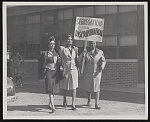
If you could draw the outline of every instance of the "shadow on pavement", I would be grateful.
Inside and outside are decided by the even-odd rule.
[[[48,106],[46,105],[29,105],[25,106],[7,106],[7,110],[10,111],[17,111],[15,110],[20,111],[30,111],[35,112],[39,111],[43,109],[48,109]]]
[[[51,107],[50,109],[48,105],[28,105],[26,106],[7,106],[7,110],[10,111],[26,111],[35,112],[39,112],[43,111],[43,109],[51,110]],[[61,105],[55,105],[55,109],[61,109],[72,110],[71,107],[71,105],[69,105],[65,108]],[[82,107],[85,105],[76,105],[77,110],[79,108],[84,108],[86,107]],[[49,113],[49,111],[44,111],[47,112]]]
[[[115,91],[101,90],[100,95],[100,100],[107,100],[114,101],[123,102],[136,103],[141,104],[145,104],[145,94],[141,93],[137,93],[125,92]],[[86,92],[79,89],[78,88],[77,97],[82,98],[87,98],[87,96]],[[92,97],[92,99],[95,99],[95,95],[93,92]]]
[[[145,102],[145,94],[141,93],[135,93],[127,92],[113,91],[105,90],[101,90],[100,95],[100,100],[109,100],[113,101],[126,102],[135,103],[144,104]],[[16,88],[16,93],[21,92],[37,93],[44,94],[48,94],[45,91],[45,86],[43,85],[44,86],[36,85],[30,85],[32,84],[28,85],[26,84],[25,83],[24,88]],[[84,91],[80,89],[77,89],[77,97],[82,98],[87,98],[87,93]],[[67,96],[71,96],[71,91],[68,91],[67,94]],[[92,98],[93,100],[95,95],[93,94],[92,94]],[[61,90],[60,93],[57,95],[62,95],[62,94]]]

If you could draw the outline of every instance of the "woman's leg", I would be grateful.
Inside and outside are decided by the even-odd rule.
[[[75,107],[75,103],[76,95],[76,89],[73,89],[72,92],[72,106]]]
[[[55,110],[54,102],[54,98],[52,93],[49,93],[49,101],[50,99],[49,103],[51,104],[52,112],[56,111]]]
[[[87,92],[88,96],[88,99],[87,106],[89,106],[90,108],[91,104],[91,92]]]
[[[67,90],[63,89],[63,106],[66,107],[67,105],[66,94]]]
[[[100,109],[100,107],[98,105],[99,98],[100,92],[99,91],[95,93],[95,107],[96,109]]]

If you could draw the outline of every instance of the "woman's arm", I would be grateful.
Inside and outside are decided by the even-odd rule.
[[[106,60],[103,52],[102,50],[102,66],[101,64],[102,70],[104,70],[106,64]]]
[[[87,50],[84,50],[78,57],[77,59],[79,63],[80,62],[82,61],[84,56],[86,56],[87,52]]]

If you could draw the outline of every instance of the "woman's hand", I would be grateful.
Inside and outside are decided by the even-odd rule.
[[[84,57],[86,55],[87,51],[87,49],[84,49],[82,53]]]

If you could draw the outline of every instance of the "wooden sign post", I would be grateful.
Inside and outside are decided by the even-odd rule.
[[[81,75],[83,73],[85,60],[85,55],[83,55],[83,57],[81,69]],[[87,41],[84,41],[84,50],[86,50],[87,45]]]

